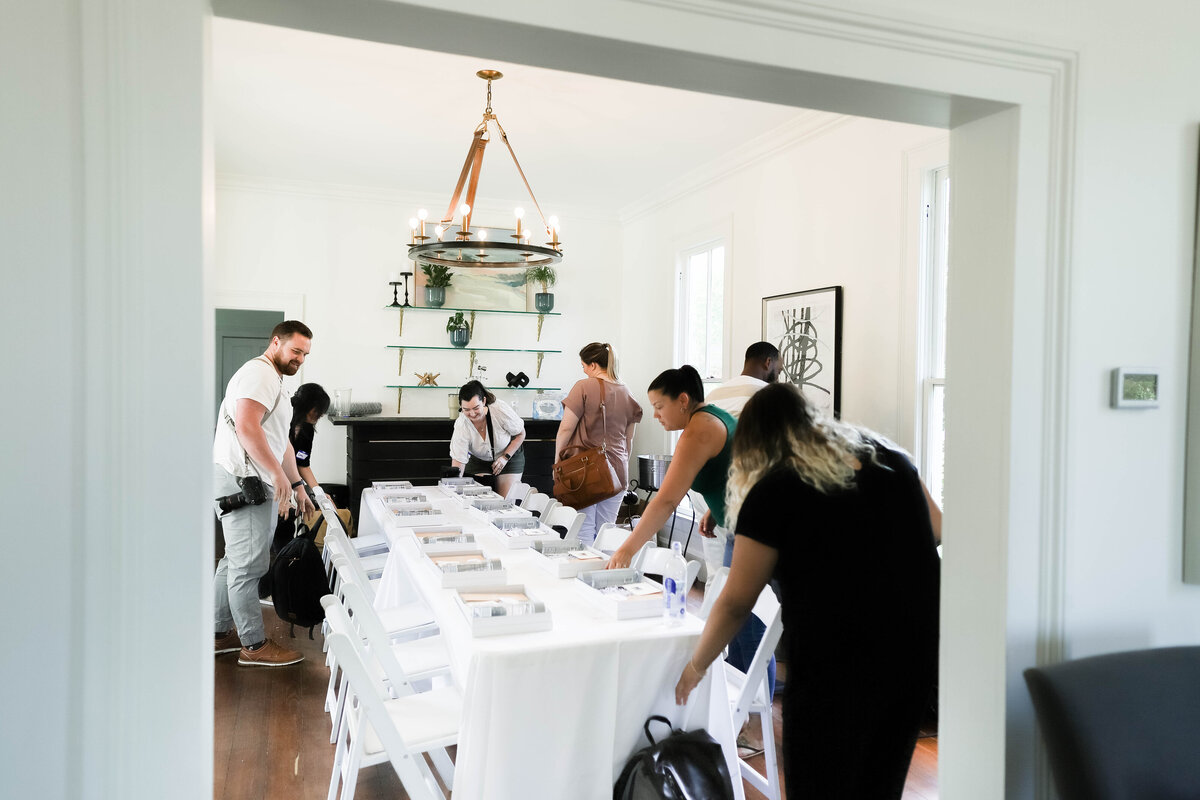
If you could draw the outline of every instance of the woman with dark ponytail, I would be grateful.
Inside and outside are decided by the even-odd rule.
[[[308,487],[315,489],[319,484],[311,468],[311,456],[315,433],[315,425],[330,407],[330,397],[321,385],[314,383],[306,383],[299,386],[290,399],[293,411],[288,433],[295,455],[298,473]],[[293,538],[295,530],[295,508],[278,521],[273,543],[273,550],[277,551]]]
[[[615,353],[609,343],[592,342],[578,352],[585,378],[577,382],[563,402],[564,411],[556,439],[556,463],[578,432],[580,441],[587,447],[604,445],[607,460],[615,472],[620,488],[614,496],[576,510],[584,513],[585,519],[579,533],[580,544],[589,545],[594,541],[596,532],[603,524],[615,522],[628,477],[628,461],[635,426],[643,417],[642,410],[625,385],[618,382]]]
[[[640,548],[654,537],[691,488],[702,495],[709,507],[709,514],[716,525],[723,525],[726,487],[736,422],[729,413],[713,405],[705,405],[702,378],[693,367],[686,364],[677,369],[668,369],[655,378],[648,388],[648,398],[654,410],[654,416],[666,431],[683,431],[661,486],[645,509],[638,524],[610,561],[609,568],[627,567]]]

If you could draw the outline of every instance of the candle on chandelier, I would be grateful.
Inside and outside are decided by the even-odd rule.
[[[410,239],[410,244],[417,244],[417,239],[418,219],[414,217],[409,220],[411,232]]]
[[[417,218],[419,222],[419,235],[423,241],[425,237],[425,222],[428,216],[428,211],[425,209],[420,209],[417,214]]]
[[[558,249],[559,241],[558,237],[559,233],[559,221],[556,216],[552,216],[548,219],[549,231],[551,238],[550,246],[555,249]]]
[[[463,202],[459,209],[461,217],[461,234],[465,236],[469,235],[469,216],[471,212],[471,206]]]
[[[437,225],[435,228],[435,233],[438,242],[442,241],[443,236],[445,232],[445,228],[441,225]]]
[[[516,227],[515,231],[516,237],[519,241],[523,234],[522,221],[524,214],[524,209],[519,207],[514,210],[514,215],[516,219]]]
[[[481,246],[479,253],[481,259],[486,256],[486,251],[484,247],[488,238],[488,234],[487,230],[482,229],[478,232],[478,236]]]

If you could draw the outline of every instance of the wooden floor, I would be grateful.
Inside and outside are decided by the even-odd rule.
[[[277,668],[239,667],[236,652],[216,657],[215,675],[214,798],[233,800],[318,800],[326,797],[334,748],[329,743],[329,716],[322,710],[328,677],[318,629],[315,641],[308,641],[306,631],[298,632],[296,639],[288,639],[287,626],[279,622],[271,609],[264,607],[268,635],[277,641],[302,651],[307,659],[299,665]],[[937,800],[937,738],[931,737],[918,740],[903,800]],[[362,770],[356,792],[356,800],[400,800],[407,797],[390,765],[384,764]],[[782,741],[782,713],[778,697],[774,707],[774,730],[777,743]],[[765,764],[761,754],[749,762],[761,772]],[[747,800],[757,800],[763,796],[746,785]]]

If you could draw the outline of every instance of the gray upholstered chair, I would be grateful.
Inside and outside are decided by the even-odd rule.
[[[1200,646],[1164,648],[1109,654],[1024,671],[1025,678],[1047,746],[1057,788],[1062,800],[1181,800],[1200,797]]]

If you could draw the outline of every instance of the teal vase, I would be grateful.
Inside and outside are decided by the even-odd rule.
[[[554,293],[543,293],[539,292],[534,294],[534,301],[535,309],[540,313],[547,313],[551,312],[554,306]]]
[[[454,329],[450,331],[450,340],[453,347],[462,348],[468,344],[470,336],[469,329],[465,327]]]
[[[425,286],[425,297],[427,306],[436,308],[444,305],[446,297],[446,292],[445,287],[435,287]]]

